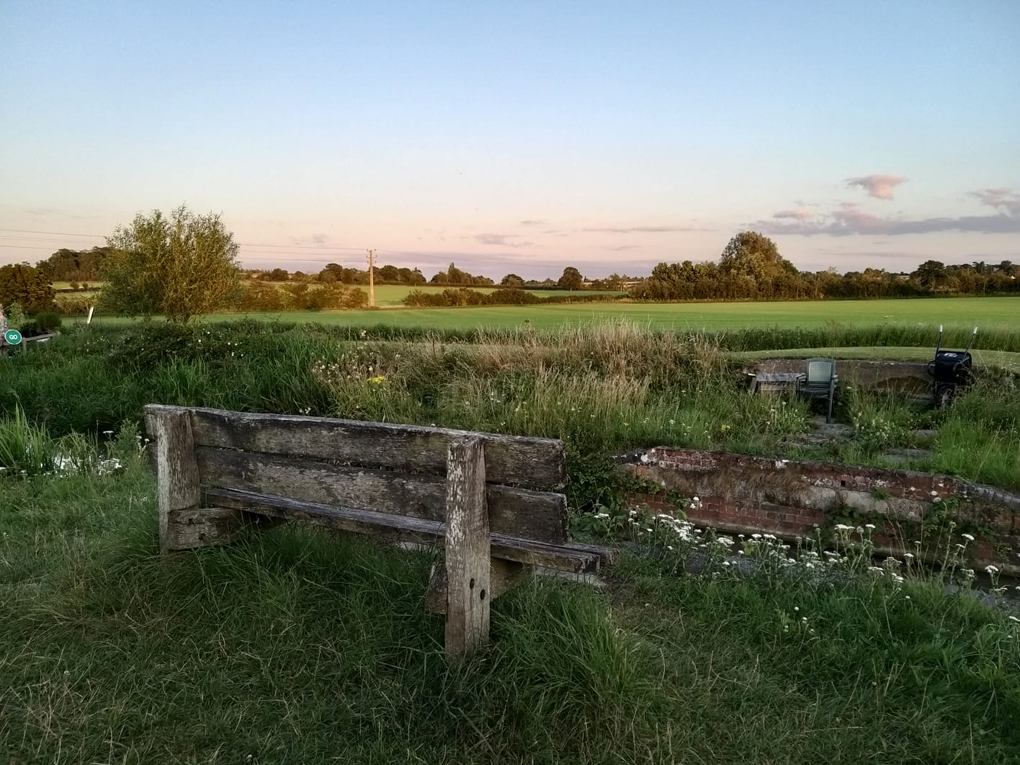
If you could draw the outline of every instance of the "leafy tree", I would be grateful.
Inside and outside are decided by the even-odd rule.
[[[566,267],[562,275],[557,282],[557,286],[561,289],[568,290],[580,290],[583,286],[584,278],[578,269],[574,267]]]
[[[290,276],[287,270],[282,268],[275,268],[264,273],[262,278],[266,281],[275,282],[284,282],[289,280]]]
[[[117,313],[150,315],[163,314],[172,322],[186,322],[193,316],[214,311],[224,306],[238,284],[237,245],[217,214],[196,215],[182,205],[167,217],[157,210],[146,216],[139,214],[130,226],[118,228],[108,241],[113,251],[104,263],[103,276],[106,282],[102,292],[103,306]]]
[[[945,265],[939,261],[929,260],[921,264],[911,275],[915,279],[919,282],[922,287],[930,290],[934,290],[941,286],[947,279],[947,273]]]
[[[513,273],[510,273],[503,277],[503,278],[500,282],[500,286],[512,288],[519,288],[524,286],[524,279],[518,275]]]
[[[6,306],[16,302],[27,312],[31,314],[52,310],[54,306],[54,292],[51,282],[44,273],[26,264],[15,264],[0,267],[0,306]]]
[[[734,236],[724,248],[719,266],[721,273],[726,276],[749,276],[759,284],[764,283],[782,274],[796,274],[797,270],[792,263],[781,256],[775,243],[769,238],[757,232],[745,231]]]

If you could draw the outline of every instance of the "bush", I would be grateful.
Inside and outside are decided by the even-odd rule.
[[[43,334],[51,333],[58,329],[62,325],[62,320],[59,314],[52,312],[46,312],[38,314],[34,318],[35,324]]]

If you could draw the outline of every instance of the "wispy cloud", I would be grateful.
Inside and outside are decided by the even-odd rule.
[[[893,199],[893,190],[899,185],[907,181],[905,177],[887,174],[874,174],[865,176],[845,179],[848,188],[860,187],[870,196],[878,199],[887,200]]]
[[[844,203],[839,208],[811,219],[788,222],[775,219],[757,221],[751,226],[769,235],[794,235],[811,236],[818,235],[841,236],[864,235],[893,236],[957,231],[975,233],[1020,233],[1020,216],[1004,214],[979,216],[940,217],[912,219],[899,217],[876,216],[863,210],[856,204]]]
[[[1016,216],[1020,217],[1020,193],[1004,188],[995,188],[976,191],[970,194],[979,199],[983,204],[999,210],[1001,212],[1012,216]]]
[[[624,246],[606,247],[600,248],[608,251],[619,252],[626,251],[630,250],[641,249],[639,246],[633,245],[622,245]]]
[[[594,233],[610,233],[621,234],[644,233],[662,233],[683,232],[704,231],[705,229],[699,227],[687,226],[637,226],[633,227],[618,228],[610,227],[588,228],[581,229],[583,232]]]
[[[331,243],[331,236],[321,233],[316,233],[307,236],[291,237],[291,241],[296,245],[300,245],[304,246],[313,245],[324,247]]]
[[[521,225],[529,226],[546,225],[549,221],[542,219],[529,219],[520,221]]]
[[[810,220],[816,216],[815,212],[803,207],[790,210],[784,210],[777,212],[773,215],[773,219],[792,219],[800,221]]]
[[[518,248],[533,246],[531,242],[523,241],[514,241],[520,238],[518,235],[483,233],[471,236],[470,238],[479,243],[485,245]]]

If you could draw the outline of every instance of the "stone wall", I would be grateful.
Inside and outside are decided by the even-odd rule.
[[[661,447],[623,457],[619,469],[641,482],[630,498],[633,504],[646,504],[656,512],[675,512],[670,496],[698,497],[701,505],[686,512],[692,522],[733,533],[769,532],[788,539],[815,535],[817,528],[825,532],[836,523],[860,525],[869,521],[877,526],[875,541],[880,551],[890,554],[914,551],[914,540],[922,539],[927,557],[941,556],[935,535],[941,535],[944,549],[948,521],[956,523],[955,534],[970,533],[977,539],[967,547],[975,566],[995,565],[1008,574],[1020,575],[1020,497],[1004,491],[945,476],[906,471],[804,461],[780,460],[736,454]]]
[[[853,383],[862,387],[922,395],[931,393],[932,377],[927,373],[927,362],[914,362],[871,360],[836,360],[836,370],[841,383]],[[758,373],[778,373],[801,372],[805,371],[805,361],[801,359],[766,359],[758,363],[757,368]]]

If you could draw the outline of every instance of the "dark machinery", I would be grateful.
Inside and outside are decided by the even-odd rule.
[[[940,350],[944,327],[940,326],[934,359],[929,361],[927,369],[933,381],[932,388],[935,407],[941,407],[949,403],[961,389],[969,385],[973,380],[973,361],[970,351],[976,338],[978,327],[974,328],[970,341],[965,351],[948,351]]]

